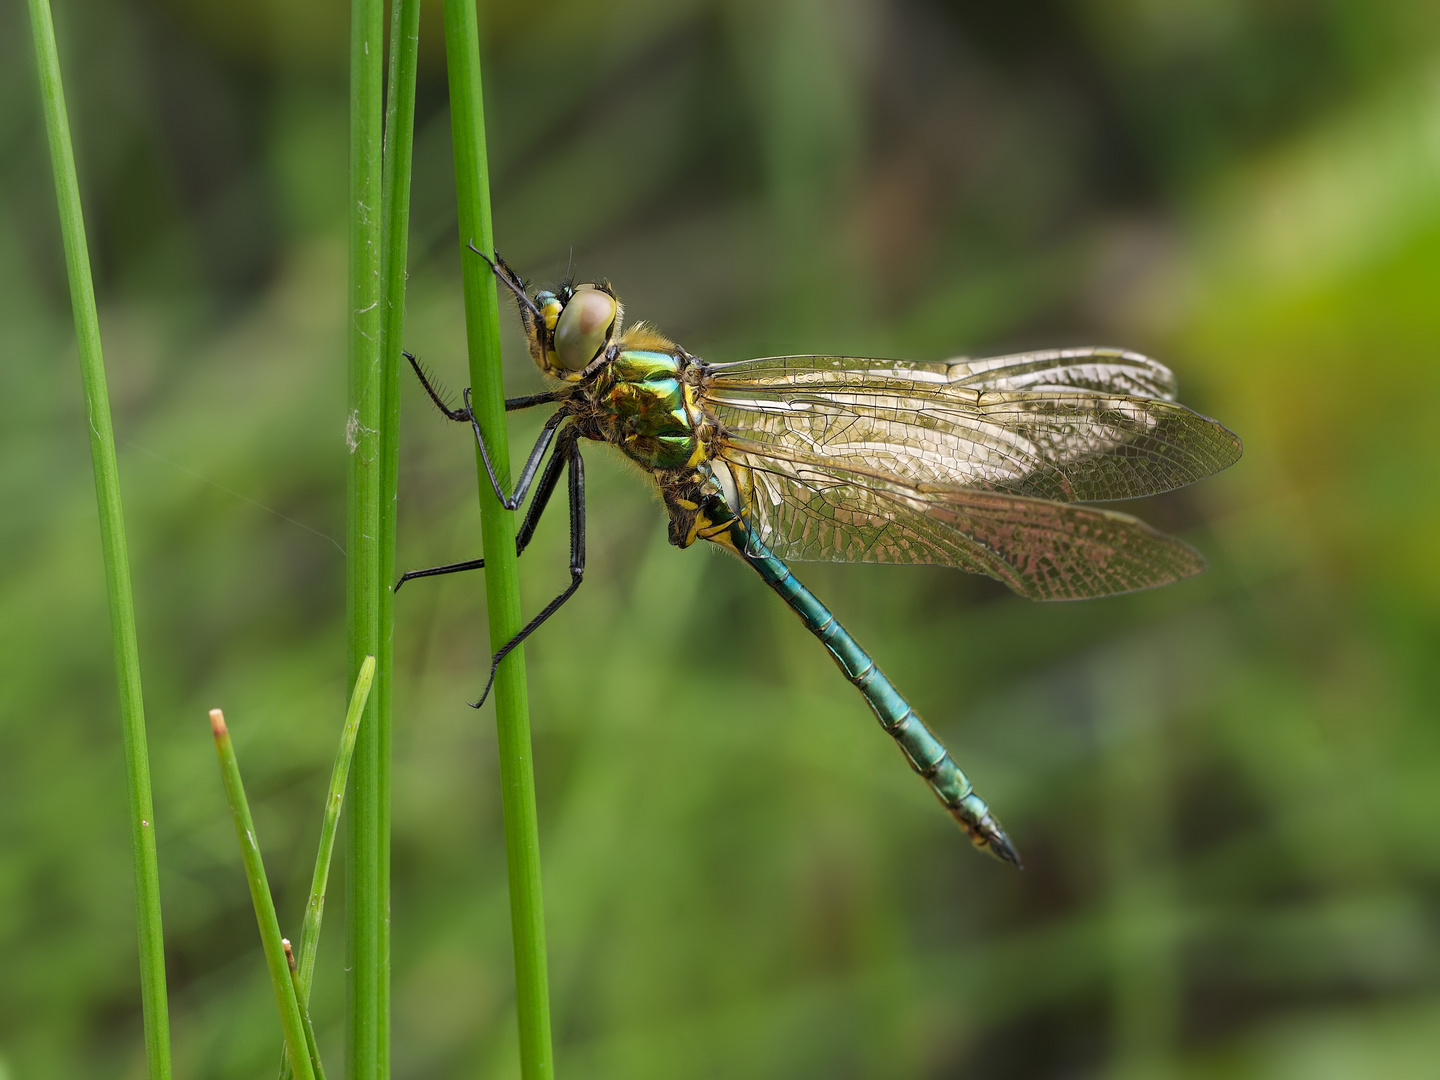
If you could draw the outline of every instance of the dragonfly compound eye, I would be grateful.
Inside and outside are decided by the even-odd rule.
[[[562,366],[569,371],[580,371],[589,365],[606,345],[617,314],[618,306],[614,297],[592,285],[581,285],[558,316],[553,339],[553,349]]]

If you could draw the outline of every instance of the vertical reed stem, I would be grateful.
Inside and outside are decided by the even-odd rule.
[[[346,438],[350,453],[347,490],[347,564],[348,684],[354,684],[365,656],[379,654],[379,543],[381,384],[381,185],[383,42],[382,0],[352,0],[350,135],[348,397]],[[386,1026],[380,1012],[382,895],[381,868],[381,792],[386,780],[376,708],[372,702],[361,725],[352,766],[346,872],[347,974],[347,1029],[345,1075],[352,1080],[376,1080],[379,1074],[380,1029]]]
[[[384,289],[380,452],[378,613],[379,665],[376,709],[378,756],[381,766],[378,800],[379,955],[377,1056],[379,1080],[388,1079],[390,1059],[390,770],[392,718],[394,595],[397,520],[401,350],[403,339],[420,0],[393,0],[382,187],[382,280]]]
[[[466,249],[472,240],[481,251],[493,252],[493,243],[475,0],[444,0],[444,16],[467,335],[474,409],[498,476],[508,484],[510,468],[506,430],[495,279],[484,262]],[[494,687],[515,965],[521,1075],[527,1080],[547,1080],[555,1075],[551,1041],[537,821],[523,649],[517,647],[499,667]],[[491,648],[497,650],[522,627],[513,516],[499,504],[476,450]]]

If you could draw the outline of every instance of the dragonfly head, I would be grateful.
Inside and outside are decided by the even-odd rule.
[[[575,381],[605,354],[620,332],[624,309],[607,284],[566,284],[554,290],[542,290],[533,295],[534,317],[526,322],[532,356],[545,372],[568,381]]]

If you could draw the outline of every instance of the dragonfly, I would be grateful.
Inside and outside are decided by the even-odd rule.
[[[1020,595],[1040,602],[1092,598],[1157,587],[1196,575],[1206,566],[1199,551],[1127,514],[1083,504],[1141,497],[1178,488],[1225,468],[1241,457],[1241,440],[1223,425],[1178,403],[1175,377],[1162,363],[1128,350],[1086,347],[931,362],[830,355],[791,355],[711,364],[642,322],[625,326],[623,305],[610,284],[570,282],[533,292],[497,253],[489,257],[470,243],[516,302],[532,359],[556,384],[544,392],[506,399],[507,411],[554,405],[510,492],[497,475],[466,389],[463,408],[451,408],[413,355],[405,353],[427,395],[448,419],[470,425],[493,490],[506,510],[517,511],[534,489],[516,537],[517,554],[525,550],[562,477],[566,473],[570,521],[570,584],[492,656],[488,693],[499,663],[575,594],[585,572],[585,442],[609,443],[651,475],[667,511],[669,541],[684,549],[702,540],[726,549],[754,569],[817,637],[921,778],[977,847],[1019,867],[1017,848],[965,773],[871,657],[786,564],[806,560],[944,565],[995,578]],[[479,558],[405,573],[397,582],[484,568]]]

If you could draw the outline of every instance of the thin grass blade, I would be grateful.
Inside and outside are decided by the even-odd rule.
[[[209,714],[219,762],[258,926],[287,1049],[296,1076],[301,1080],[315,1080],[309,1048],[277,918],[232,742],[221,709],[212,709]]]
[[[328,878],[352,755],[376,670],[376,659],[371,655],[363,662],[353,690],[335,759],[325,805],[311,888],[302,925],[297,964],[297,995],[300,1007],[308,1019],[308,1007],[323,917]],[[287,1054],[282,1060],[279,1076],[281,1080],[290,1080],[292,1074]]]
[[[306,1002],[309,993],[302,994],[298,964],[289,939],[281,939],[304,1030],[308,1052],[316,1080],[326,1080],[311,1019]],[[285,1060],[288,1067],[289,1059],[287,1053]]]
[[[154,815],[132,592],[115,447],[91,270],[53,22],[48,0],[29,0],[31,25],[73,308],[88,423],[122,725],[137,914],[141,992],[149,1080],[168,1080],[172,1073]]]

